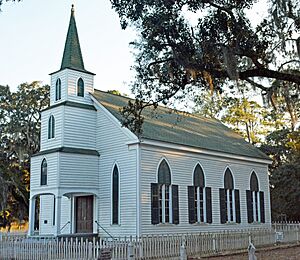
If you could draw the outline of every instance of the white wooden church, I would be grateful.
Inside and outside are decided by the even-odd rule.
[[[31,158],[30,204],[29,221],[29,235],[50,236],[89,234],[120,236],[135,235],[185,233],[267,227],[271,224],[268,165],[271,161],[267,156],[218,121],[184,113],[179,115],[166,113],[166,108],[159,107],[157,111],[159,116],[151,117],[151,111],[145,111],[145,119],[142,136],[138,137],[127,128],[122,127],[120,109],[127,104],[128,98],[108,93],[94,89],[93,82],[94,74],[85,69],[81,52],[74,14],[74,9],[72,8],[70,21],[60,70],[51,73],[50,106],[42,112],[41,150]]]

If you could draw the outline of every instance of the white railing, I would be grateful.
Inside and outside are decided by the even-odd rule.
[[[184,249],[188,256],[207,256],[226,251],[246,250],[250,241],[257,247],[272,245],[276,243],[299,243],[300,235],[300,230],[299,226],[295,226],[287,228],[282,226],[281,231],[272,229],[260,230],[236,231],[216,233],[183,234],[173,235],[164,235],[150,236],[113,238],[94,238],[91,240],[75,238],[57,239],[41,239],[26,238],[21,236],[3,235],[0,240],[0,259],[13,259],[17,260],[34,259],[97,259],[105,254],[112,259],[179,259],[181,247],[184,245]]]

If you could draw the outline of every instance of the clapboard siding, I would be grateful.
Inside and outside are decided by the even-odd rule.
[[[44,195],[40,196],[40,220],[39,218],[40,224],[40,235],[49,235],[54,233],[55,226],[53,224],[53,214],[54,200],[54,196],[52,195]]]
[[[60,161],[60,174],[59,178],[60,182],[59,184],[61,188],[67,187],[72,188],[83,188],[98,189],[99,172],[98,171],[98,162],[99,156],[84,155],[80,154],[64,153],[59,153]]]
[[[71,199],[70,199],[67,197],[63,196],[61,202],[61,222],[60,226],[61,234],[70,234],[71,232],[71,224],[66,224],[69,220],[70,222],[71,210]]]
[[[100,158],[99,171],[100,175],[99,184],[99,190],[100,194],[98,207],[99,211],[99,223],[109,232],[114,236],[134,235],[136,231],[136,193],[137,189],[136,178],[136,149],[128,150],[128,145],[126,144],[130,139],[123,131],[120,125],[110,118],[104,110],[100,109],[97,114],[97,149],[100,154]],[[120,218],[119,225],[111,225],[111,202],[112,198],[111,193],[112,176],[113,166],[117,163],[119,169],[120,193]],[[103,234],[103,230],[99,229],[100,234]]]
[[[86,73],[68,69],[66,69],[68,89],[67,91],[68,95],[67,99],[71,101],[75,101],[76,102],[92,104],[92,102],[90,98],[88,93],[92,93],[93,91],[93,80],[94,76]],[[82,78],[84,82],[84,97],[81,97],[77,96],[77,82],[79,78]]]
[[[142,234],[168,233],[210,231],[237,229],[248,227],[262,227],[264,224],[248,225],[247,220],[246,193],[246,189],[249,189],[250,175],[253,169],[257,173],[260,183],[260,189],[268,195],[268,183],[267,168],[265,165],[228,159],[219,159],[215,157],[175,151],[165,149],[153,148],[142,146],[141,155],[141,212]],[[151,196],[150,183],[157,183],[157,170],[158,164],[163,157],[166,158],[170,165],[172,174],[172,184],[179,185],[179,203],[180,225],[162,225],[151,225]],[[187,186],[193,185],[193,169],[197,163],[201,163],[205,176],[205,182],[207,186],[212,188],[212,216],[213,224],[193,225],[189,224],[188,215]],[[223,188],[223,175],[228,165],[233,173],[235,188],[240,190],[241,224],[230,224],[220,225],[219,198],[219,188]],[[270,224],[269,200],[266,200],[266,226]]]
[[[54,234],[55,232],[55,226],[54,217],[55,219],[54,212],[54,195],[41,195],[40,198],[40,235],[47,235]],[[69,234],[70,232],[70,224],[66,224],[70,219],[70,199],[66,197],[63,196],[61,202],[61,221],[60,227],[62,235],[63,234]]]
[[[60,107],[55,107],[51,109],[42,112],[41,121],[41,151],[59,147],[62,145],[63,135],[63,122],[64,110],[64,106],[58,106]],[[50,139],[48,139],[48,124],[49,118],[52,114],[53,115],[55,120],[55,137]]]
[[[66,106],[64,112],[64,131],[63,146],[69,147],[73,147],[89,149],[96,149],[96,111],[79,108]]]
[[[93,93],[93,85],[94,77],[93,75],[78,71],[67,69],[63,70],[51,75],[50,98],[50,106],[67,100],[82,103],[90,104],[92,103],[90,99],[88,93]],[[77,82],[79,78],[82,78],[84,82],[84,97],[77,97]],[[55,93],[56,81],[59,77],[61,80],[61,100],[55,101]]]
[[[57,183],[58,162],[58,153],[52,153],[48,154],[34,157],[31,158],[31,169],[30,186],[31,190],[38,188],[52,188],[56,187]],[[47,161],[47,185],[43,185],[43,186],[40,185],[41,169],[41,164],[44,157]]]
[[[61,71],[60,71],[52,75],[51,76],[50,96],[50,106],[67,100],[67,89],[68,81],[67,74],[65,70]],[[56,101],[55,99],[56,89],[56,82],[58,78],[61,80],[61,99]]]

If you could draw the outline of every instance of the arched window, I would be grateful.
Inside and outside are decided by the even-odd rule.
[[[241,222],[240,215],[240,207],[239,190],[235,189],[234,190],[234,185],[233,176],[231,170],[227,168],[224,175],[224,189],[220,189],[219,191],[220,197],[220,208],[221,223],[225,223],[232,222],[240,223]]]
[[[59,77],[56,82],[55,95],[55,99],[56,101],[61,99],[61,81]]]
[[[48,123],[48,139],[54,138],[55,136],[55,119],[53,115],[52,114],[49,118]]]
[[[201,223],[205,222],[210,223],[212,222],[211,213],[211,188],[205,187],[205,182],[204,173],[202,168],[198,163],[194,169],[193,176],[193,182],[194,186],[188,186],[188,195],[189,217],[189,223]]]
[[[113,170],[112,179],[112,224],[119,224],[119,171],[117,165],[115,165]]]
[[[77,83],[77,96],[84,97],[84,82],[82,78],[79,78],[78,82]]]
[[[163,160],[160,164],[159,166],[158,173],[158,183],[164,185],[170,185],[171,183],[171,174],[169,166],[166,161],[167,160]]]
[[[260,191],[259,190],[259,185],[257,176],[255,172],[253,171],[250,178],[250,190],[246,190],[247,204],[248,223],[257,222],[265,222],[264,209],[264,193]]]
[[[41,175],[40,184],[43,185],[47,185],[47,163],[46,159],[43,159],[41,166]]]
[[[178,185],[171,185],[171,171],[169,166],[165,159],[163,159],[160,164],[158,168],[158,183],[152,183],[151,186],[152,220],[152,224],[165,223],[170,223],[179,224],[179,214],[178,191]]]

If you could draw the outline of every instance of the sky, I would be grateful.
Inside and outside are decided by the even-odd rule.
[[[91,0],[87,1],[81,0],[23,0],[17,3],[3,2],[0,18],[0,85],[9,85],[14,91],[20,83],[38,80],[45,84],[50,84],[50,78],[49,73],[57,71],[60,67],[70,17],[71,5],[75,4],[75,15],[85,67],[89,71],[95,73],[95,88],[103,90],[116,89],[125,94],[130,94],[130,84],[134,79],[134,73],[130,68],[135,63],[129,43],[137,37],[131,29],[122,30],[119,23],[119,18],[116,12],[111,9],[110,0]],[[266,11],[265,0],[260,0],[251,13],[256,17],[262,17],[261,13]],[[261,19],[252,19],[256,21]]]
[[[121,30],[117,13],[111,9],[110,0],[53,0],[49,1],[33,0],[24,0],[18,3],[3,2],[0,15],[0,85],[9,85],[14,91],[19,84],[36,80],[42,81],[43,84],[50,84],[50,78],[49,73],[56,71],[60,68],[71,11],[71,5],[75,4],[75,15],[80,42],[85,68],[95,74],[95,88],[103,90],[116,89],[123,93],[130,93],[130,83],[134,78],[134,73],[130,68],[135,61],[128,44],[136,38],[133,30]]]

